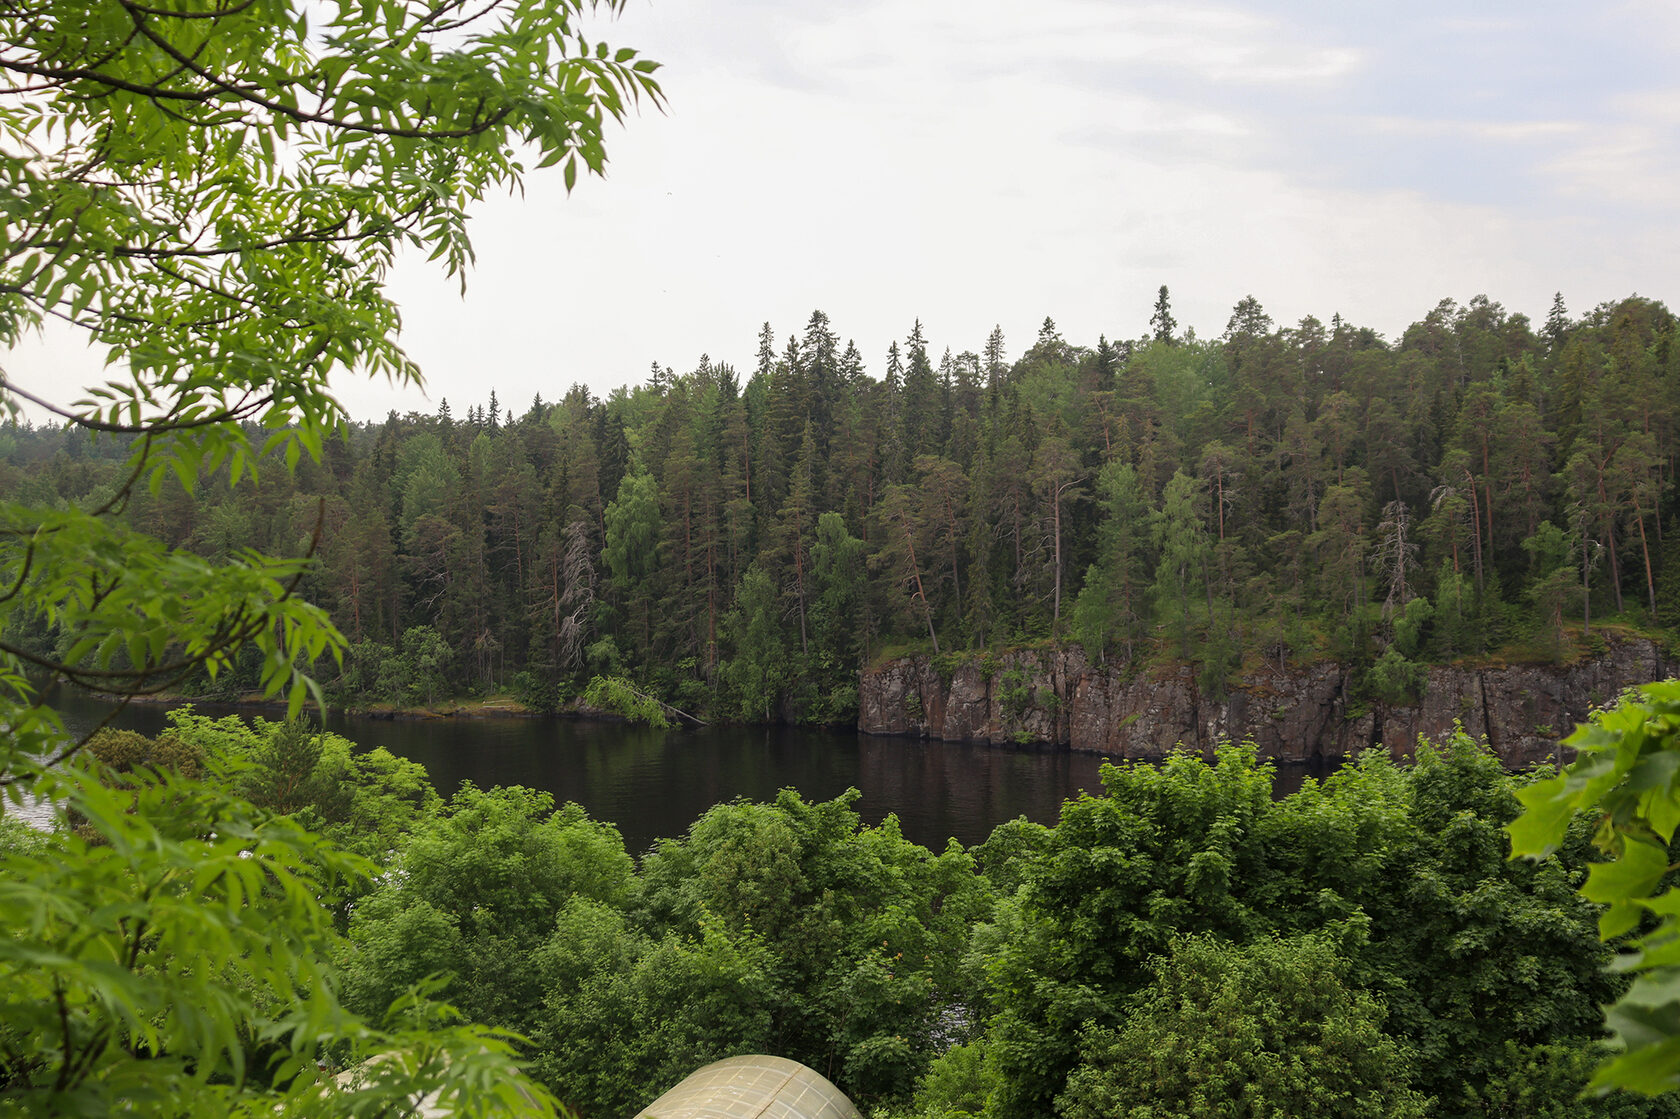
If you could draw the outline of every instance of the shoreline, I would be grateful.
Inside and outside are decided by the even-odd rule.
[[[326,704],[327,715],[385,721],[424,721],[448,719],[538,719],[548,717],[624,721],[621,715],[575,705],[548,713],[529,708],[511,697],[495,696],[483,701],[458,701],[451,704],[428,707],[399,707],[388,705],[355,706]],[[126,697],[130,706],[169,707],[191,704],[256,713],[272,713],[284,716],[287,703],[249,693],[233,698],[172,693],[161,693],[153,695]],[[106,702],[119,702],[126,698],[106,693],[83,693],[94,699]],[[305,711],[321,711],[318,707],[306,704]]]

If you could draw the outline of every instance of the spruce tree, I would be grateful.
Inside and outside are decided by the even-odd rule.
[[[1152,341],[1169,345],[1174,343],[1177,323],[1170,310],[1169,291],[1167,285],[1162,284],[1159,288],[1153,311],[1150,319],[1151,335]]]

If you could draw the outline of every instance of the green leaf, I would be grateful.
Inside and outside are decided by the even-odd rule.
[[[1610,862],[1593,864],[1589,867],[1587,880],[1580,892],[1587,900],[1609,904],[1648,898],[1669,867],[1666,850],[1650,842],[1629,838],[1620,857]]]
[[[1577,798],[1569,792],[1567,778],[1561,775],[1547,780],[1536,782],[1518,790],[1515,794],[1526,810],[1506,827],[1511,839],[1512,858],[1521,856],[1542,857],[1557,850],[1577,809]]]
[[[1599,917],[1598,926],[1600,939],[1606,941],[1622,936],[1634,930],[1639,924],[1645,912],[1637,902],[1629,901],[1618,901],[1607,906]]]
[[[1659,1043],[1631,1048],[1603,1063],[1595,1072],[1587,1087],[1588,1092],[1603,1094],[1619,1089],[1650,1095],[1657,1095],[1680,1087],[1680,1037]]]

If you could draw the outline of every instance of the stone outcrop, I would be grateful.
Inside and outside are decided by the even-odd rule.
[[[1595,706],[1613,699],[1622,689],[1680,673],[1680,665],[1649,639],[1622,639],[1609,642],[1604,653],[1566,665],[1437,666],[1432,668],[1416,706],[1358,705],[1351,702],[1349,673],[1338,664],[1322,663],[1300,668],[1271,668],[1240,678],[1221,700],[1202,695],[1192,666],[1178,665],[1140,672],[1089,664],[1079,648],[1021,651],[959,663],[946,678],[929,657],[898,658],[862,672],[859,726],[865,733],[988,743],[1051,744],[1131,759],[1157,759],[1179,746],[1205,750],[1221,740],[1254,740],[1264,755],[1288,762],[1330,758],[1381,745],[1398,757],[1410,756],[1420,738],[1439,740],[1456,726],[1487,740],[1508,764],[1520,766],[1553,757],[1558,741]]]

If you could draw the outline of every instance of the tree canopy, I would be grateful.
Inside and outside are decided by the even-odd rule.
[[[324,656],[317,673],[338,702],[419,704],[506,689],[545,709],[580,695],[593,677],[623,677],[652,697],[705,719],[852,721],[859,665],[887,654],[924,651],[952,663],[1042,641],[1079,641],[1088,661],[1126,670],[1165,660],[1200,661],[1199,687],[1218,696],[1237,674],[1333,659],[1348,671],[1354,704],[1414,704],[1431,665],[1469,656],[1557,662],[1600,652],[1600,623],[1649,632],[1680,619],[1673,463],[1680,461],[1680,322],[1661,303],[1631,296],[1537,334],[1525,317],[1482,297],[1441,303],[1394,341],[1339,319],[1277,326],[1254,299],[1242,301],[1224,338],[1073,345],[1052,324],[1014,361],[995,330],[981,353],[936,353],[915,326],[878,381],[820,311],[780,349],[768,327],[750,376],[712,359],[604,394],[558,385],[522,411],[475,404],[351,425],[313,461],[234,490],[221,477],[134,493],[123,515],[133,527],[206,557],[235,554],[241,540],[278,555],[305,550],[319,520],[318,560],[298,586],[351,640],[342,671]],[[18,426],[1,433],[0,477],[49,501],[80,502],[122,483],[130,443]],[[183,684],[204,694],[257,688],[262,664],[253,657],[213,682],[198,674]]]

